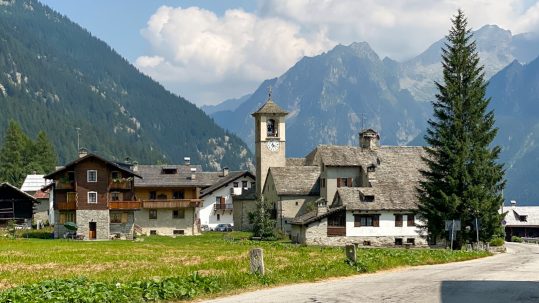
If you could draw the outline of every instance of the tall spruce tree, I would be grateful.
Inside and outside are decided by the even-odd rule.
[[[54,147],[50,141],[47,135],[44,131],[40,131],[33,146],[32,150],[32,154],[34,158],[32,161],[37,162],[38,166],[37,172],[41,174],[46,174],[54,171],[55,167],[57,163],[57,156]]]
[[[471,30],[467,26],[467,19],[460,9],[452,20],[452,26],[447,37],[447,42],[442,50],[443,79],[442,83],[435,82],[438,92],[433,103],[434,117],[428,121],[429,125],[425,139],[429,146],[425,148],[427,155],[424,159],[428,168],[421,172],[424,178],[419,187],[419,215],[425,219],[430,237],[435,239],[445,235],[444,220],[461,219],[462,231],[457,234],[456,242],[458,247],[467,241],[475,241],[476,231],[472,228],[467,230],[467,226],[473,227],[477,217],[480,224],[479,238],[483,241],[489,240],[497,233],[501,232],[502,215],[498,213],[503,202],[502,191],[505,184],[503,166],[497,162],[501,150],[498,146],[490,147],[498,129],[494,127],[494,113],[487,109],[490,99],[485,97],[487,83],[484,79],[483,66],[480,64],[475,42],[472,38]]]
[[[31,142],[24,133],[18,124],[14,121],[10,120],[5,136],[2,147],[0,150],[0,181],[9,183],[17,187],[21,186],[25,176],[25,165],[26,167],[25,158],[26,152],[25,152],[28,142]]]

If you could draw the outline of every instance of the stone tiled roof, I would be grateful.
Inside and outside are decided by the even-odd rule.
[[[320,168],[317,166],[290,166],[286,167],[270,167],[269,172],[273,178],[276,191],[278,195],[319,195],[320,191],[319,177],[320,173]]]
[[[286,166],[304,166],[306,162],[306,159],[304,158],[286,158]]]
[[[525,226],[532,227],[530,226],[539,227],[539,206],[516,206],[512,207],[510,206],[508,207],[504,207],[502,211],[507,212],[505,218],[506,226]],[[521,216],[525,216],[525,221],[521,220]]]
[[[226,177],[222,174],[220,175],[218,180],[212,185],[210,187],[206,188],[201,191],[201,197],[203,197],[207,195],[236,180],[244,176],[248,176],[255,180],[255,176],[251,173],[248,171],[230,171]]]
[[[359,147],[353,146],[325,145],[318,145],[306,158],[306,165],[319,165],[323,163],[327,166],[366,166],[377,163],[377,153],[375,150],[363,149]]]
[[[237,200],[239,201],[244,200],[253,201],[251,200],[256,200],[256,189],[254,188],[250,188],[247,190],[243,190],[241,195],[233,196],[233,200]]]
[[[379,162],[376,166],[374,174],[374,178],[371,182],[372,187],[338,188],[332,207],[343,206],[347,209],[358,210],[411,210],[417,208],[417,190],[418,182],[421,178],[420,169],[427,169],[421,157],[426,155],[422,147],[411,147],[385,146],[375,150],[374,151]],[[362,201],[361,196],[374,195],[374,201],[370,202]]]
[[[208,187],[217,182],[222,174],[221,172],[201,172],[202,169],[200,165],[138,165],[137,173],[142,176],[142,179],[135,179],[135,187],[187,187],[191,186],[200,187]],[[163,174],[163,168],[168,169],[177,169],[177,173],[171,174]],[[191,172],[191,168],[196,168],[196,172]],[[194,173],[195,179],[190,178]]]
[[[330,209],[329,209],[324,213],[320,215],[318,215],[318,210],[316,209],[307,213],[297,217],[289,221],[291,223],[289,224],[299,225],[303,225],[320,220],[321,219],[337,212],[346,209],[343,207],[335,207]]]
[[[272,114],[285,115],[289,113],[287,112],[280,107],[274,102],[270,99],[268,99],[257,111],[252,114],[253,116],[261,114]]]

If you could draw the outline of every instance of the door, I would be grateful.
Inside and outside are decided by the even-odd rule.
[[[90,222],[89,225],[89,239],[96,239],[96,231],[97,227],[96,226],[96,222]]]

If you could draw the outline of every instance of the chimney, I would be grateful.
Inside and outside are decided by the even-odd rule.
[[[82,158],[88,155],[88,150],[84,148],[80,148],[78,152],[79,159],[80,158]]]
[[[224,177],[228,176],[229,172],[229,168],[227,167],[223,167],[222,172],[223,177]]]
[[[190,161],[191,161],[190,157],[184,157],[184,164],[186,165],[190,165]]]
[[[133,161],[132,166],[132,171],[134,172],[138,172],[138,163],[137,161]]]
[[[375,131],[371,129],[367,129],[362,131],[359,133],[359,139],[360,147],[363,149],[367,149],[372,150],[378,148],[380,144],[379,143],[380,138],[378,133]]]
[[[196,169],[197,168],[193,167],[191,169],[190,167],[191,176],[191,180],[196,180]]]
[[[327,208],[327,202],[325,199],[321,198],[318,200],[317,201],[317,216],[327,213],[328,209]]]
[[[514,208],[515,208],[517,203],[516,200],[511,200],[510,203],[511,203],[511,207]]]

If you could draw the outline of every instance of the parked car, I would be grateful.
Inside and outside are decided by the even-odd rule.
[[[201,231],[206,232],[206,231],[210,231],[211,230],[209,226],[207,225],[201,225]]]
[[[214,231],[224,232],[228,232],[232,231],[232,225],[230,224],[218,224],[214,229]]]

